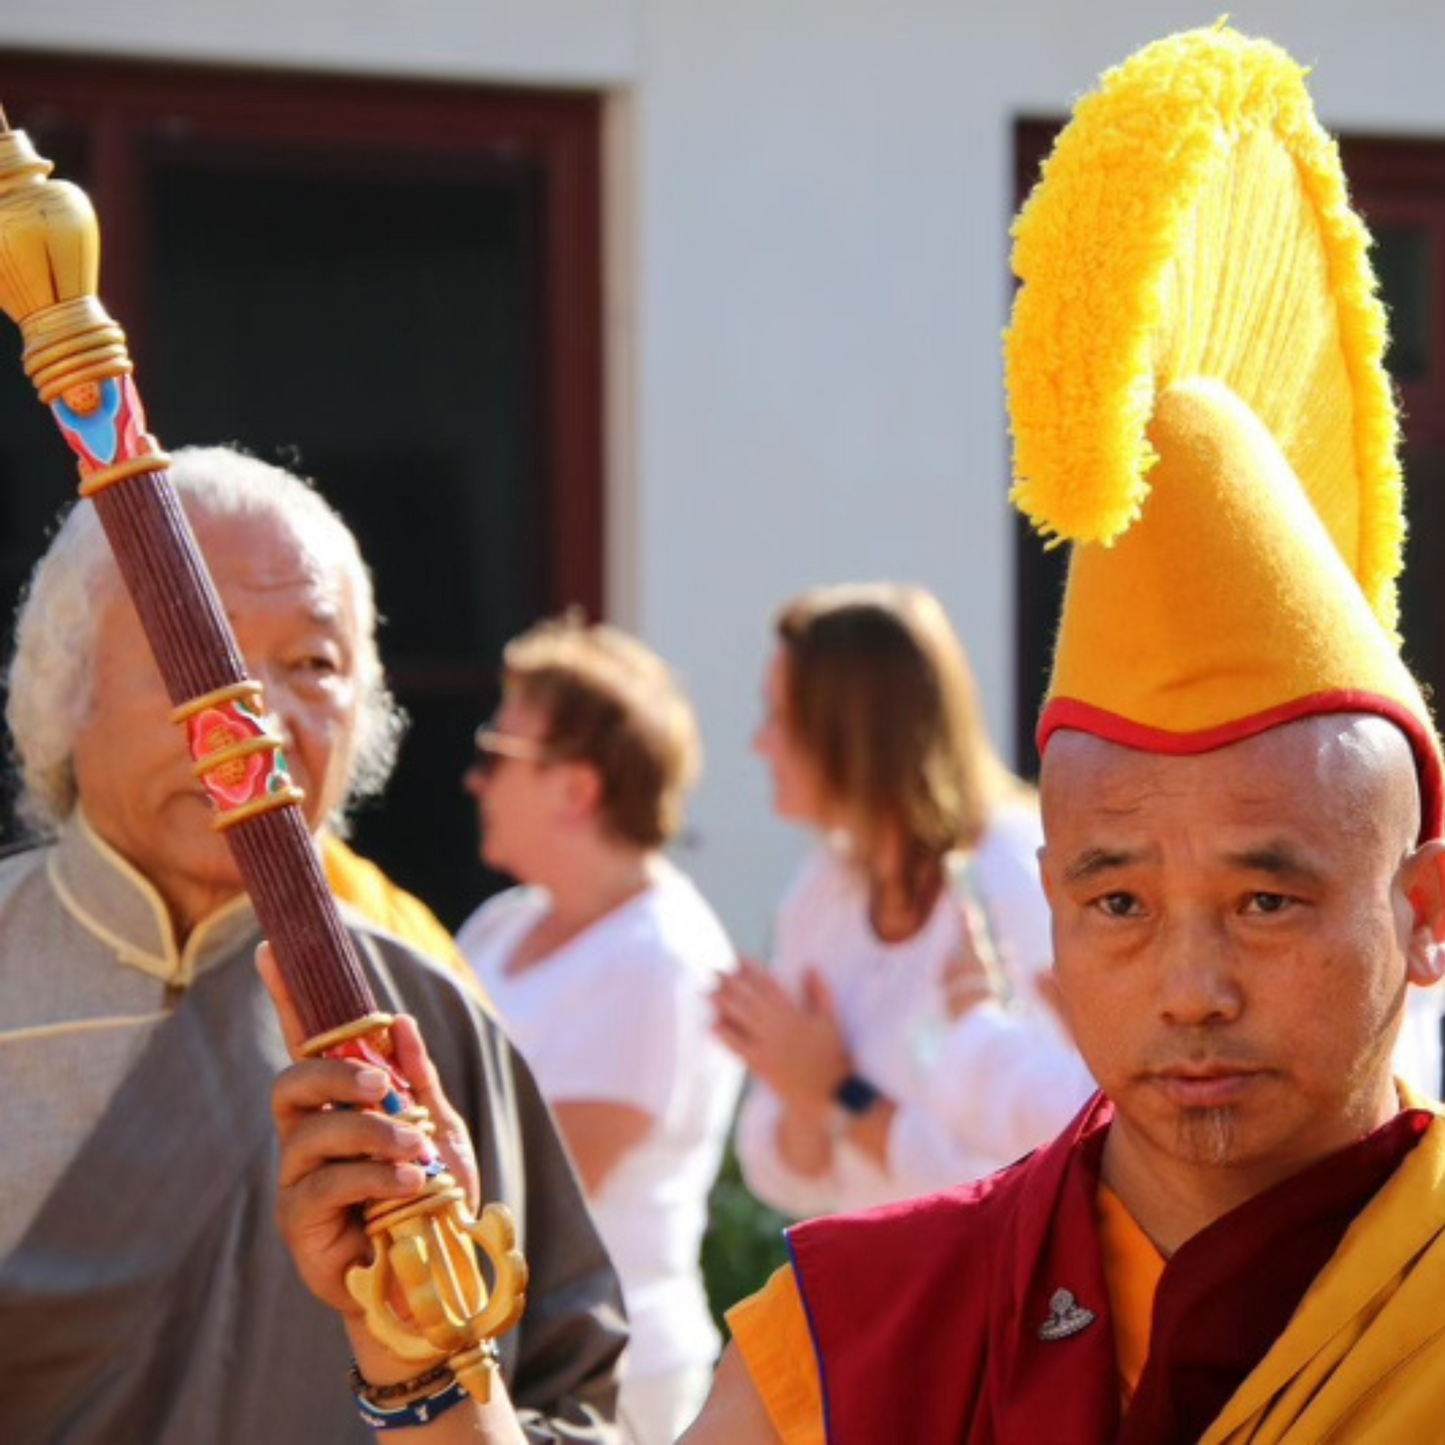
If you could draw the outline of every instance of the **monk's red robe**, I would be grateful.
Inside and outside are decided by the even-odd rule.
[[[1121,1418],[1108,1298],[1096,1225],[1097,1174],[1112,1107],[1097,1097],[1055,1143],[998,1176],[954,1191],[864,1214],[811,1221],[790,1233],[795,1272],[817,1354],[829,1445],[869,1445],[898,1439],[928,1445],[1046,1440],[1056,1445],[1196,1441],[1272,1345],[1359,1211],[1371,1200],[1427,1128],[1431,1115],[1408,1109],[1368,1137],[1245,1204],[1191,1239],[1170,1259],[1156,1295],[1150,1356],[1127,1415]]]

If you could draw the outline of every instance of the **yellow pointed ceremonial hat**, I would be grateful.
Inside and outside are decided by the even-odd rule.
[[[1389,717],[1408,736],[1418,764],[1427,838],[1442,831],[1440,740],[1420,689],[1398,653],[1396,585],[1405,535],[1395,407],[1383,362],[1386,326],[1368,259],[1369,235],[1350,207],[1336,146],[1315,118],[1301,68],[1277,47],[1221,26],[1162,39],[1111,71],[1074,111],[1015,226],[1014,268],[1021,282],[1004,345],[1018,506],[1049,541],[1074,543],[1050,687],[1038,730],[1041,751],[1059,728],[1075,728],[1156,753],[1205,752],[1304,715],[1364,711]]]

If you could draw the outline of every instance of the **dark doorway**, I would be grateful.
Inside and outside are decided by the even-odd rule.
[[[1387,360],[1401,400],[1408,534],[1401,588],[1402,626],[1406,658],[1432,693],[1437,711],[1445,694],[1445,484],[1445,142],[1374,138],[1342,140],[1341,151],[1353,199],[1375,237],[1374,262],[1390,318],[1391,342]]]
[[[1040,764],[1034,731],[1047,688],[1067,569],[1068,549],[1062,546],[1047,550],[1021,514],[1014,510],[1016,667],[1015,674],[1015,766],[1023,776],[1037,777]],[[1014,168],[1015,211],[1022,204],[1038,178],[1040,167],[1064,122],[1056,120],[1020,120],[1015,127]]]
[[[116,66],[0,55],[6,113],[97,202],[104,243],[103,296],[129,334],[153,429],[165,444],[230,441],[314,478],[355,529],[376,576],[384,657],[413,725],[387,799],[357,820],[356,844],[454,926],[491,883],[480,876],[471,803],[458,791],[474,726],[495,704],[494,668],[502,641],[539,615],[576,603],[597,614],[602,598],[599,99],[595,96],[385,84],[181,68]],[[74,491],[69,461],[16,363],[0,375],[0,584],[11,599],[44,540],[45,522]]]

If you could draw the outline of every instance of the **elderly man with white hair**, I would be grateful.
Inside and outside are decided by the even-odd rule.
[[[20,776],[22,813],[49,841],[0,863],[0,1089],[7,1107],[5,1186],[0,1193],[0,1433],[13,1442],[339,1442],[371,1433],[342,1384],[349,1370],[343,1340],[296,1277],[272,1223],[277,1167],[269,1089],[288,1052],[252,962],[260,931],[229,850],[218,833],[92,507],[74,507],[35,572],[18,620],[7,710]],[[373,586],[351,533],[315,491],[288,473],[224,448],[182,450],[171,472],[253,676],[262,683],[314,832],[386,784],[402,727],[377,656]],[[446,1088],[478,1146],[486,1195],[510,1204],[534,1267],[528,1313],[501,1345],[503,1375],[525,1439],[611,1441],[617,1362],[625,1337],[615,1279],[531,1077],[486,1013],[446,971],[353,909],[344,912],[381,1007],[417,1017]]]

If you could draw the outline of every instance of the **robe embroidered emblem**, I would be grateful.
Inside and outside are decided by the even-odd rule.
[[[1041,1340],[1050,1342],[1064,1340],[1085,1330],[1096,1318],[1094,1312],[1078,1304],[1070,1290],[1059,1288],[1052,1296],[1049,1303],[1050,1316],[1038,1326],[1037,1335]]]

